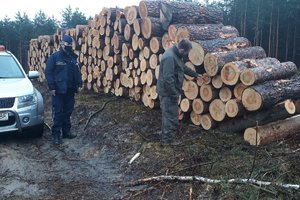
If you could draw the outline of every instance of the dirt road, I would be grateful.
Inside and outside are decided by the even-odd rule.
[[[166,174],[181,175],[199,175],[212,178],[232,178],[237,177],[244,178],[250,175],[257,179],[298,184],[300,183],[300,159],[299,143],[300,139],[299,134],[290,139],[256,149],[246,144],[241,135],[202,131],[200,128],[183,123],[177,139],[183,142],[179,147],[163,147],[157,141],[157,134],[160,129],[160,111],[147,109],[142,105],[125,98],[113,98],[107,95],[84,92],[76,96],[76,107],[72,116],[73,130],[78,135],[74,140],[64,139],[62,144],[58,146],[53,146],[49,129],[45,125],[45,132],[43,137],[34,139],[12,136],[1,136],[0,141],[0,199],[191,199],[235,199],[268,198],[299,199],[300,195],[298,190],[284,190],[276,188],[261,188],[248,185],[224,185],[195,183],[162,182],[131,187],[126,185],[140,178]],[[40,83],[35,83],[44,96],[46,105],[45,122],[51,127],[51,105],[49,96],[44,85]],[[108,101],[105,108],[93,117],[84,130],[88,117],[101,108]],[[142,153],[131,165],[127,163],[138,152]],[[257,151],[254,168],[253,163],[255,151]]]

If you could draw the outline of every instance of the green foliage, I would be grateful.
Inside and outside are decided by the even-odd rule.
[[[0,44],[2,44],[18,58],[20,62],[23,66],[26,71],[27,69],[27,58],[27,52],[29,48],[29,43],[31,39],[36,38],[41,35],[52,35],[55,33],[56,29],[61,27],[66,28],[70,28],[74,27],[78,24],[87,24],[87,19],[82,12],[81,13],[77,7],[73,13],[71,6],[62,11],[62,23],[53,17],[49,17],[41,10],[36,13],[33,20],[29,19],[28,14],[24,13],[17,12],[15,16],[15,20],[6,17],[0,21]]]

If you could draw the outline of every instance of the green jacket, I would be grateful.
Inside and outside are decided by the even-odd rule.
[[[184,78],[184,74],[186,74],[193,77],[197,77],[198,73],[187,67],[186,67],[176,46],[172,46],[171,48],[167,49],[163,55],[160,63],[159,74],[157,85],[157,93],[161,96],[177,96],[181,94],[182,92],[182,87]]]

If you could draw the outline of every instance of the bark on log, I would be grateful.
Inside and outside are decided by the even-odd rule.
[[[258,85],[252,86],[244,90],[243,94],[242,95],[242,102],[245,108],[249,111],[255,111],[263,108],[267,108],[272,106],[281,101],[291,98],[297,99],[300,98],[300,76],[288,80],[284,79],[271,81],[266,82],[260,85]]]
[[[148,18],[143,18],[142,27],[142,34],[146,39],[150,39],[150,37],[161,37],[163,35],[163,31],[161,27],[161,24],[159,18],[154,18],[146,17]]]
[[[225,52],[221,52],[209,53],[205,55],[204,62],[204,67],[206,71],[210,76],[214,76],[218,74],[226,63],[246,59],[254,59],[265,58],[266,56],[265,50],[262,47],[258,46],[253,46],[255,47],[251,47],[242,49],[238,49],[231,51]]]
[[[275,58],[267,57],[268,58],[258,59],[246,59],[239,61],[230,62],[224,65],[224,66],[221,71],[221,77],[223,82],[228,85],[234,85],[239,81],[241,73],[246,69],[249,68],[260,68],[263,70],[273,66],[273,65],[281,63]],[[248,81],[247,76],[244,77],[246,83]],[[246,85],[244,82],[243,83]]]
[[[200,40],[194,41],[201,45],[203,49],[205,54],[208,53],[214,52],[231,51],[237,49],[250,47],[251,45],[251,43],[247,38],[243,37],[233,37],[231,38],[227,38],[225,39],[221,38],[209,40]]]
[[[288,78],[294,75],[297,71],[297,66],[292,62],[282,62],[284,63],[280,63],[272,65],[262,66],[264,65],[259,65],[259,67],[255,68],[250,68],[243,70],[240,76],[240,79],[242,83],[248,86],[264,82],[271,80],[276,80],[281,79]]]
[[[261,111],[248,113],[244,114],[244,116],[237,118],[232,119],[222,123],[222,124],[223,125],[218,128],[220,131],[233,132],[239,132],[243,131],[247,128],[251,127],[256,126],[256,122],[258,125],[262,125],[275,121],[284,119],[290,117],[294,114],[296,110],[295,105],[291,100],[286,100],[284,101],[279,103],[267,110],[263,110]]]
[[[140,1],[139,6],[139,14],[141,18],[150,17],[154,17],[159,18],[160,16],[160,5],[161,1],[151,0],[142,0],[144,1]]]
[[[235,27],[231,26],[225,26],[221,24],[206,24],[202,25],[196,24],[191,24],[187,25],[185,24],[177,29],[175,40],[176,44],[184,38],[188,38],[191,40],[209,40],[221,38],[225,39],[228,38],[234,38],[239,37],[239,33],[237,29]]]
[[[167,31],[168,26],[172,23],[176,23],[197,24],[212,24],[221,23],[223,20],[222,10],[212,7],[207,7],[199,6],[197,3],[193,2],[162,2],[160,6],[160,18],[162,25],[163,29]]]
[[[282,140],[287,137],[295,134],[299,133],[300,127],[300,115],[296,115],[296,116],[291,117],[284,120],[277,121],[261,126],[251,128],[247,128],[244,133],[244,140],[250,143],[250,145],[263,145],[271,143],[277,141]]]

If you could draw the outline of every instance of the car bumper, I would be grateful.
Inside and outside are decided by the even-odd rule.
[[[8,120],[2,121],[0,121],[0,133],[9,132],[15,131],[21,133],[23,129],[33,127],[37,125],[41,124],[44,122],[44,118],[43,111],[37,103],[36,105],[34,105],[18,109],[14,107],[9,109],[0,109],[0,112],[4,112],[8,113]]]

